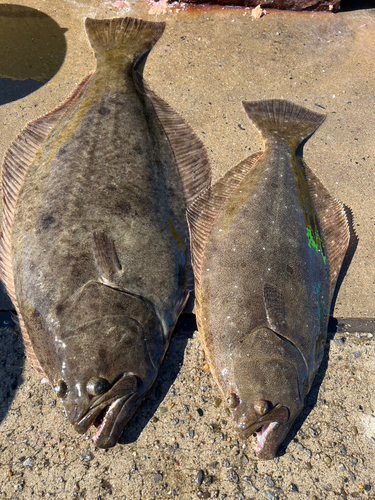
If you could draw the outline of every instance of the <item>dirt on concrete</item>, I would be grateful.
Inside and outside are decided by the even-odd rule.
[[[85,17],[104,18],[131,16],[167,21],[167,30],[150,55],[144,73],[151,87],[190,123],[207,147],[215,179],[247,156],[263,148],[261,139],[246,117],[241,100],[284,98],[328,115],[326,121],[304,147],[304,159],[334,196],[351,208],[358,241],[350,266],[346,271],[333,311],[335,317],[356,319],[357,331],[345,326],[330,336],[323,362],[304,410],[275,461],[261,462],[254,457],[254,438],[238,442],[228,412],[206,364],[192,316],[186,314],[180,323],[154,388],[123,434],[121,444],[107,451],[95,448],[88,436],[77,436],[66,419],[48,383],[33,371],[23,355],[23,345],[8,314],[3,315],[0,337],[0,498],[16,499],[45,498],[127,499],[210,498],[242,500],[257,499],[300,499],[375,498],[375,378],[373,322],[360,333],[360,319],[374,319],[375,271],[375,217],[373,196],[375,184],[374,81],[375,9],[338,13],[297,13],[270,11],[260,19],[253,19],[250,8],[184,8],[161,2],[78,0],[17,0],[18,5],[41,12],[59,26],[52,40],[43,28],[32,37],[43,36],[60,67],[40,81],[36,91],[28,75],[16,77],[12,95],[21,97],[0,107],[0,157],[26,124],[58,106],[96,65],[82,25]],[[36,42],[30,41],[21,50],[30,50],[30,64],[39,57]],[[9,74],[0,79],[0,92],[10,92]],[[8,42],[8,47],[21,42],[28,25]]]

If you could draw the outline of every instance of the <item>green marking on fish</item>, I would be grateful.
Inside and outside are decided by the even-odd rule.
[[[309,226],[307,227],[306,228],[306,235],[309,241],[309,248],[313,248],[319,253],[321,253],[323,260],[324,264],[326,264],[326,258],[324,250],[324,245],[322,240],[318,232],[317,231],[313,231],[311,227]]]

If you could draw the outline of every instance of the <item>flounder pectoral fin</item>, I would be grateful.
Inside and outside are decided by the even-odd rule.
[[[198,196],[207,188],[211,185],[211,170],[209,164],[208,155],[202,142],[191,127],[187,123],[177,112],[162,99],[151,90],[140,75],[135,72],[134,74],[135,82],[140,92],[145,94],[151,102],[171,146],[177,165],[183,189],[186,206],[189,207]]]
[[[274,332],[278,333],[283,330],[286,326],[286,312],[285,303],[283,295],[275,286],[265,283],[263,289],[263,295],[267,318],[270,327]]]
[[[215,221],[232,194],[237,187],[252,170],[263,153],[257,153],[247,158],[234,167],[229,171],[211,187],[207,188],[195,201],[188,209],[187,213],[191,239],[193,267],[197,291],[200,280],[201,267],[205,248]]]
[[[328,191],[310,168],[303,162],[304,170],[311,195],[317,214],[328,264],[330,301],[332,299],[338,278],[350,241],[350,228],[344,205],[330,195]]]
[[[20,326],[24,341],[27,356],[36,370],[42,371],[34,353],[30,339],[20,313],[19,306],[16,297],[12,264],[12,251],[11,234],[13,221],[18,198],[28,170],[50,135],[61,120],[75,108],[91,78],[93,73],[90,73],[78,86],[69,98],[61,105],[41,118],[29,123],[10,146],[6,153],[2,169],[3,214],[0,241],[0,263],[1,277],[20,319]]]
[[[103,232],[101,231],[97,231],[93,233],[93,250],[96,264],[100,274],[100,276],[104,283],[109,285],[115,282],[117,278],[123,274],[123,269],[117,254],[114,241]]]

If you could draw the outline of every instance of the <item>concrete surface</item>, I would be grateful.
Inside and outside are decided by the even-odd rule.
[[[77,436],[65,419],[50,387],[24,362],[22,343],[6,314],[0,336],[0,498],[166,499],[170,498],[287,499],[375,498],[375,386],[374,341],[371,333],[339,333],[327,345],[327,353],[307,404],[279,458],[263,463],[253,457],[254,440],[239,442],[205,363],[191,317],[185,317],[176,334],[155,386],[124,434],[123,443],[106,452],[95,448],[88,437]],[[215,180],[234,164],[262,147],[262,141],[247,119],[240,101],[282,97],[327,114],[327,120],[304,147],[304,157],[332,194],[351,208],[359,242],[335,303],[335,317],[374,319],[375,266],[374,159],[374,102],[375,10],[359,10],[335,14],[283,13],[274,11],[255,21],[249,9],[222,8],[196,9],[167,7],[164,1],[153,5],[136,1],[117,2],[86,0],[17,0],[17,4],[42,11],[62,28],[51,42],[51,54],[60,59],[64,49],[58,35],[63,33],[67,52],[56,74],[44,76],[46,82],[36,91],[0,107],[0,158],[26,123],[57,107],[96,65],[83,28],[84,17],[105,18],[130,15],[167,21],[167,29],[147,61],[145,76],[153,89],[185,117],[204,141],[211,160]],[[38,52],[30,45],[30,61],[38,59]],[[12,46],[21,39],[21,34],[12,40]],[[41,28],[40,37],[48,35]]]

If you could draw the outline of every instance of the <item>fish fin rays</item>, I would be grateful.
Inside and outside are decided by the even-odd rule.
[[[257,153],[247,158],[231,169],[211,187],[205,190],[187,210],[190,232],[192,251],[192,257],[194,273],[196,282],[199,284],[202,261],[204,252],[211,230],[218,215],[223,208],[234,191],[242,181],[250,172],[262,155],[262,153]]]
[[[310,168],[305,164],[303,164],[308,185],[317,214],[328,263],[329,279],[329,286],[330,300],[332,298],[344,259],[350,243],[350,228],[344,205],[330,195],[328,191]]]
[[[121,276],[124,272],[117,254],[114,241],[101,231],[97,231],[93,233],[93,251],[96,264],[100,274],[101,278],[105,284],[110,284],[115,282],[117,277]]]
[[[181,179],[186,205],[188,208],[194,201],[211,183],[211,170],[209,164],[208,155],[202,142],[193,130],[181,116],[176,112],[162,99],[155,94],[147,85],[141,77],[135,73],[136,82],[141,92],[144,92],[150,100],[155,110],[157,116],[164,130],[173,151]]]
[[[249,119],[260,132],[265,139],[274,139],[287,140],[291,138],[297,138],[300,143],[309,137],[322,124],[325,119],[325,115],[320,114],[286,100],[281,100],[275,99],[273,100],[251,101],[243,101],[243,105]]]
[[[286,326],[286,312],[285,303],[283,295],[276,287],[271,284],[265,283],[263,287],[263,296],[267,319],[270,329],[276,332],[279,332],[284,330]]]
[[[136,18],[126,17],[124,18],[105,19],[103,20],[86,18],[85,23],[85,29],[91,45],[97,55],[106,54],[112,54],[116,51],[127,55],[134,54],[134,60],[136,60],[155,45],[164,32],[166,23],[164,22],[152,22]]]
[[[0,242],[0,269],[3,282],[20,318],[20,324],[26,350],[27,357],[32,361],[34,367],[39,371],[39,366],[34,363],[35,355],[32,348],[30,340],[20,314],[16,296],[12,266],[11,247],[11,229],[18,197],[28,170],[43,144],[59,121],[75,105],[84,91],[93,73],[90,73],[77,87],[70,97],[62,104],[54,110],[40,118],[28,124],[10,146],[5,155],[2,171],[3,215]]]

